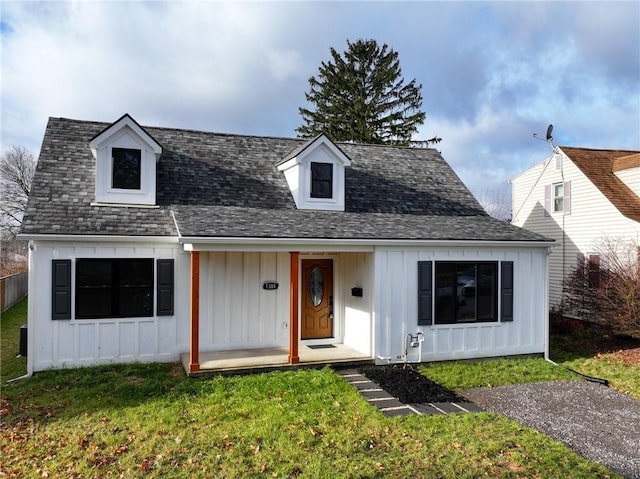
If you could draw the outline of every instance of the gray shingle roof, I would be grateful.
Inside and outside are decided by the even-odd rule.
[[[144,127],[163,148],[157,171],[157,208],[91,206],[94,196],[95,161],[89,148],[89,141],[109,124],[53,118],[48,123],[22,229],[23,234],[54,234],[176,236],[177,232],[170,211],[174,212],[181,236],[220,237],[372,239],[447,239],[470,240],[543,241],[544,237],[489,217],[436,150],[342,143],[337,146],[351,159],[352,165],[346,169],[346,212],[297,210],[283,174],[276,167],[295,150],[305,144],[305,140],[233,135],[174,129]]]

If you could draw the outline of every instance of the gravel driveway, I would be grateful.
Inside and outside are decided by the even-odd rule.
[[[577,381],[549,381],[491,388],[470,389],[460,392],[466,397],[487,410],[499,413],[559,440],[584,457],[604,465],[613,471],[627,478],[640,479],[640,401],[602,385],[590,382]]]

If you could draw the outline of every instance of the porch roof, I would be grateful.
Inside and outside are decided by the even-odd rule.
[[[323,240],[391,240],[509,241],[550,242],[548,238],[487,216],[414,215],[393,213],[361,213],[302,210],[277,210],[231,207],[218,207],[214,216],[207,207],[178,207],[174,213],[182,236],[193,238],[229,238],[280,239],[286,240],[299,238]]]

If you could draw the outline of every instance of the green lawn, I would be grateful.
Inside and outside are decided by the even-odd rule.
[[[9,379],[26,374],[26,357],[15,358],[19,351],[19,341],[20,327],[27,322],[27,299],[25,298],[7,311],[1,314],[0,319],[0,380],[3,384]]]
[[[560,443],[497,414],[488,413],[386,418],[330,369],[279,372],[232,377],[186,378],[177,364],[130,365],[44,372],[7,385],[5,379],[24,374],[24,359],[16,360],[17,339],[11,340],[24,322],[24,304],[2,316],[2,392],[0,438],[0,477],[163,477],[188,478],[213,477],[412,478],[617,477],[602,467],[581,458]],[[524,376],[531,380],[564,377],[564,372],[541,360],[515,361],[510,374],[508,363],[489,361],[472,366],[474,379],[447,379],[449,386],[462,387],[499,383],[497,379],[515,381]],[[438,367],[442,377],[457,378],[457,366],[450,364],[427,369],[431,378]]]
[[[583,333],[572,336],[564,335],[556,335],[551,338],[551,359],[564,366],[584,374],[608,380],[611,387],[640,399],[640,363],[630,364],[622,362],[617,350],[626,351],[635,351],[636,360],[640,360],[640,340],[635,340],[628,338],[620,340],[607,339],[588,333]]]

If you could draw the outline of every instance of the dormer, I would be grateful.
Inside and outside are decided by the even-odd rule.
[[[624,183],[638,196],[640,196],[640,153],[636,153],[628,156],[618,157],[612,161],[612,169],[614,174]]]
[[[298,209],[345,211],[345,168],[351,165],[349,158],[330,140],[323,133],[290,153],[278,166],[278,170],[284,172],[290,190]]]
[[[130,115],[126,114],[92,139],[89,146],[96,161],[95,196],[95,204],[145,205],[152,206],[156,204],[156,165],[162,152],[162,148]]]

